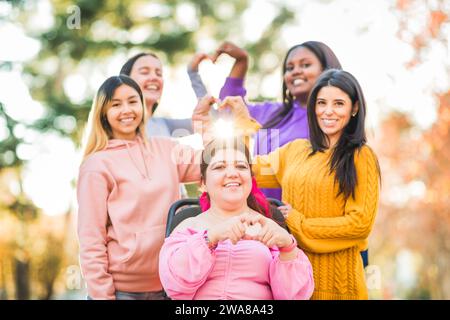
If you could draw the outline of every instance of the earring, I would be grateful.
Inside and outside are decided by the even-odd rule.
[[[286,89],[285,93],[286,97],[289,97],[290,94],[289,89]]]
[[[356,112],[352,114],[352,117],[355,117],[356,113]]]

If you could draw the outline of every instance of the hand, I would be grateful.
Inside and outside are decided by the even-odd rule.
[[[226,109],[230,109],[233,115],[234,125],[237,130],[239,134],[246,135],[250,135],[254,133],[261,128],[261,125],[255,120],[251,117],[244,101],[241,96],[227,96],[218,107],[219,111]]]
[[[193,128],[195,133],[199,133],[203,136],[211,130],[212,130],[211,123],[211,118],[209,114],[212,104],[216,103],[219,100],[211,96],[207,95],[199,100],[193,112],[192,118]]]
[[[236,61],[243,61],[247,62],[248,58],[248,53],[244,50],[234,44],[230,42],[227,41],[223,43],[217,48],[215,53],[211,55],[211,59],[214,64],[218,58],[221,54],[227,54],[232,57],[236,59]]]
[[[270,248],[271,246],[284,247],[289,245],[292,243],[292,239],[289,233],[275,222],[271,219],[267,218],[260,214],[258,214],[251,217],[246,216],[246,222],[253,225],[260,223],[262,227],[258,235],[254,237],[254,240],[258,240]]]
[[[210,118],[209,112],[213,104],[219,101],[219,100],[211,96],[207,95],[199,100],[195,108],[194,109],[192,116],[192,121],[194,122],[198,122],[205,123],[211,121],[211,116]]]
[[[216,244],[220,241],[229,239],[233,244],[235,244],[244,237],[246,228],[244,223],[246,218],[243,214],[238,216],[232,217],[208,230],[208,236],[210,240],[211,244]]]
[[[285,219],[287,219],[288,215],[290,214],[292,210],[292,206],[290,204],[286,203],[284,204],[286,205],[280,206],[279,205],[278,209],[282,214]]]
[[[198,67],[201,62],[206,59],[210,59],[209,55],[208,55],[204,53],[196,53],[188,65],[188,69],[192,71],[198,72]]]
[[[213,97],[214,96],[207,95],[200,99],[194,109],[192,117],[193,120],[200,120],[204,119],[205,116],[208,116],[210,110],[213,104],[218,102],[219,100]]]

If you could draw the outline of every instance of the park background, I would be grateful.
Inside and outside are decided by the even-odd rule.
[[[248,50],[251,60],[246,84],[249,100],[281,99],[281,65],[285,52],[293,45],[309,40],[323,41],[333,49],[345,69],[355,75],[362,85],[368,104],[368,137],[379,158],[382,174],[382,187],[379,211],[369,243],[370,265],[365,271],[371,299],[450,299],[450,76],[449,23],[450,1],[440,0],[169,0],[104,1],[98,0],[0,0],[0,299],[85,299],[85,289],[79,268],[76,229],[77,204],[75,194],[76,179],[81,157],[80,146],[91,102],[96,90],[106,77],[117,74],[127,58],[141,51],[153,51],[163,60],[165,87],[157,115],[178,118],[189,117],[196,103],[186,72],[186,66],[195,51],[210,53],[224,40],[232,41]],[[217,95],[234,61],[222,56],[215,65],[207,61],[200,64],[200,72],[210,94]]]

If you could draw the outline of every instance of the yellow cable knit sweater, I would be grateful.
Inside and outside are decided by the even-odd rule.
[[[357,175],[357,182],[355,198],[349,197],[346,201],[342,195],[336,197],[339,185],[334,183],[334,173],[330,174],[330,150],[308,157],[311,151],[310,141],[299,139],[286,144],[268,155],[255,157],[253,167],[258,185],[265,188],[282,187],[282,200],[292,205],[293,209],[287,219],[288,227],[297,240],[300,248],[304,250],[311,262],[314,274],[315,288],[312,299],[368,299],[368,294],[360,251],[367,248],[367,239],[372,228],[377,211],[379,196],[379,171],[375,154],[368,146],[364,146],[360,151],[355,153],[355,164]]]

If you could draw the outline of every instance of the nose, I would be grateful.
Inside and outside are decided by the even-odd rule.
[[[300,65],[296,65],[296,67],[295,65],[292,71],[293,76],[294,75],[303,73],[303,69]]]
[[[160,76],[155,72],[157,71],[152,70],[154,71],[149,72],[148,74],[148,78],[152,80],[156,80],[160,78]]]
[[[225,171],[227,177],[236,177],[238,176],[238,172],[234,166],[235,165],[228,165],[226,169],[226,173]]]
[[[122,113],[128,113],[132,111],[131,105],[127,102],[123,104]]]
[[[332,115],[333,113],[333,108],[331,104],[327,104],[325,107],[324,113],[327,115]]]

